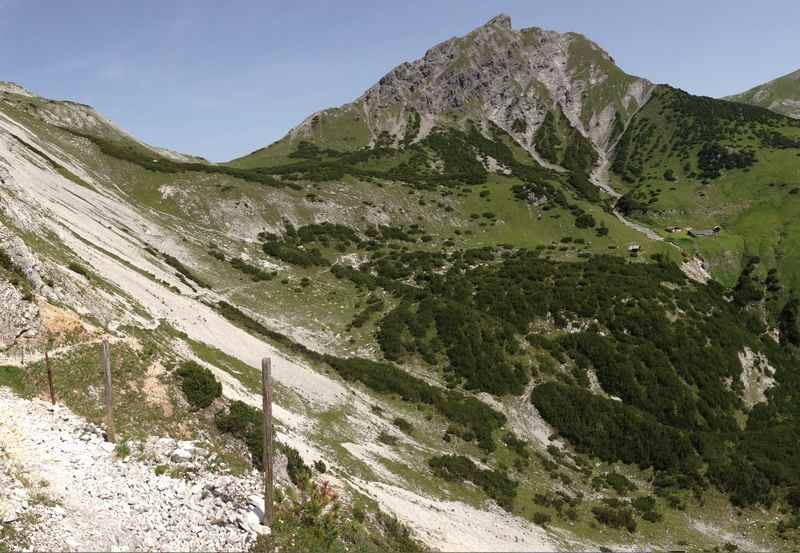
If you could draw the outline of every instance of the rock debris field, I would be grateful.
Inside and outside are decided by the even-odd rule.
[[[157,473],[171,469],[200,469],[210,454],[193,442],[181,442],[168,438],[151,439],[143,447],[143,456],[137,450],[122,460],[115,451],[114,445],[104,441],[101,430],[61,406],[54,406],[37,399],[25,400],[0,387],[0,525],[12,525],[29,536],[31,550],[106,551],[158,550],[165,551],[240,551],[248,549],[258,532],[269,531],[259,524],[261,478],[254,472],[245,478],[199,470],[191,481]]]

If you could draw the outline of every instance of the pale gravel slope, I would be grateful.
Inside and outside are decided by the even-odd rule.
[[[16,196],[70,248],[92,267],[94,271],[116,285],[145,308],[153,318],[165,320],[194,339],[211,345],[230,355],[258,368],[262,357],[269,356],[273,358],[273,373],[276,379],[312,402],[329,405],[339,403],[347,392],[342,385],[288,358],[270,345],[241,330],[194,297],[178,294],[125,265],[106,252],[111,253],[177,287],[187,293],[191,291],[160,265],[153,262],[143,249],[145,242],[176,249],[179,239],[143,217],[131,207],[118,198],[83,187],[55,173],[48,168],[31,163],[17,144],[5,134],[0,133],[0,155],[7,161],[10,180],[5,186],[14,190]],[[18,126],[9,124],[0,117],[0,131],[18,131]],[[144,235],[144,240],[127,233],[124,229],[132,229]],[[38,143],[43,151],[47,146]]]

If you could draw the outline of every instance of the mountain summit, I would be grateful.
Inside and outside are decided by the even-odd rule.
[[[557,126],[575,130],[588,139],[600,154],[607,152],[632,115],[646,102],[653,85],[646,80],[626,74],[601,47],[580,34],[549,31],[536,27],[514,30],[509,15],[498,15],[465,36],[452,38],[429,49],[422,58],[397,66],[352,103],[312,114],[280,141],[257,153],[257,157],[279,156],[292,149],[292,145],[303,140],[322,146],[348,151],[374,146],[383,135],[396,146],[421,141],[436,127],[463,127],[468,120],[483,126],[490,122],[511,135],[516,142],[531,153],[537,155],[537,132],[550,117]]]
[[[752,88],[742,93],[727,97],[728,100],[756,105],[800,120],[800,69],[793,72]]]

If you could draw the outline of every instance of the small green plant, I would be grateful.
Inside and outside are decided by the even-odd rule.
[[[83,266],[79,264],[74,262],[70,262],[67,267],[72,271],[83,276],[88,279],[91,279],[91,274],[89,270]]]
[[[129,456],[131,452],[130,447],[127,440],[121,440],[116,444],[115,449],[115,453],[118,458],[123,459]]]
[[[20,367],[6,366],[0,366],[0,386],[8,386],[15,392],[19,394],[25,390],[25,373]]]
[[[534,523],[540,526],[544,526],[548,525],[551,521],[551,515],[543,512],[534,512],[532,519]]]
[[[396,417],[392,423],[403,432],[407,434],[412,434],[414,429],[413,424],[405,419],[401,417]]]
[[[169,465],[165,464],[160,464],[155,467],[154,472],[156,476],[160,476],[164,474],[168,471],[169,467]]]

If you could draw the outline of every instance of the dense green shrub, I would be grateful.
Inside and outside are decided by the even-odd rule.
[[[758,258],[750,258],[745,265],[733,290],[733,299],[738,305],[743,307],[751,303],[758,302],[764,298],[764,286],[754,274],[754,272],[760,261]]]
[[[206,288],[211,288],[211,286],[198,276],[190,269],[176,258],[174,256],[164,253],[160,254],[166,263],[176,269],[179,273],[200,286]]]
[[[555,425],[559,432],[575,444],[579,451],[588,451],[602,459],[611,461],[620,460],[627,463],[637,463],[643,467],[652,467],[662,470],[677,470],[696,474],[700,467],[700,462],[688,436],[675,429],[661,424],[628,405],[599,397],[586,390],[562,384],[553,382],[540,385],[534,390],[533,400],[544,419]]]
[[[269,240],[264,242],[262,246],[264,253],[288,263],[302,267],[319,266],[327,266],[331,263],[323,257],[319,249],[313,248],[307,250],[284,244],[278,241]]]
[[[636,485],[623,475],[612,471],[605,475],[604,479],[608,486],[614,489],[618,494],[623,495],[636,490]]]
[[[767,147],[779,149],[800,149],[800,140],[791,138],[781,133],[774,131],[765,131],[767,130],[759,132],[759,138],[762,144]]]
[[[551,523],[552,518],[549,514],[542,512],[537,511],[533,514],[532,521],[536,524],[540,526],[546,526]]]
[[[393,424],[403,432],[407,434],[412,434],[414,430],[413,424],[407,420],[401,417],[397,417],[393,420]]]
[[[632,510],[628,508],[615,508],[608,506],[599,505],[592,508],[593,513],[598,522],[612,528],[623,528],[631,533],[635,533],[637,529],[637,524]]]
[[[232,401],[227,410],[223,409],[217,412],[215,416],[215,423],[220,432],[229,433],[242,440],[247,447],[252,457],[253,463],[259,470],[263,470],[263,416],[260,411],[240,401]]]
[[[75,262],[70,262],[67,267],[72,271],[83,276],[88,279],[91,279],[91,272],[87,268],[80,264]]]
[[[247,263],[239,258],[231,258],[229,262],[233,267],[242,272],[251,276],[252,280],[257,282],[271,280],[275,277],[275,274],[266,271],[259,267]]]
[[[327,355],[323,359],[346,380],[357,380],[376,392],[397,394],[406,401],[431,405],[442,415],[449,420],[472,430],[475,438],[483,449],[494,450],[493,432],[503,426],[506,421],[506,417],[475,398],[464,396],[456,392],[442,390],[427,383],[392,365],[363,359],[342,359]]]
[[[182,379],[181,385],[188,402],[195,407],[200,408],[207,408],[216,398],[221,397],[222,387],[210,370],[201,366],[193,361],[185,361],[175,373]]]
[[[575,220],[575,226],[578,228],[592,228],[596,226],[596,221],[592,215],[584,212],[579,215]]]
[[[285,231],[282,237],[268,232],[261,232],[258,236],[263,242],[263,250],[266,254],[301,267],[318,266],[326,266],[331,263],[323,256],[318,246],[329,248],[334,248],[339,251],[345,251],[352,246],[361,244],[361,240],[354,230],[347,226],[325,222],[318,224],[312,224],[295,228],[292,224],[284,222]]]
[[[216,307],[222,315],[250,331],[276,341],[292,350],[316,361],[327,363],[344,379],[350,381],[358,381],[374,391],[381,393],[397,394],[406,401],[431,405],[443,416],[451,421],[472,429],[480,447],[487,450],[494,450],[493,432],[505,425],[506,417],[479,400],[453,391],[446,391],[433,386],[393,365],[357,358],[345,359],[330,355],[322,355],[292,340],[286,336],[267,328],[227,302],[219,302]]]
[[[288,185],[276,179],[269,174],[269,170],[260,168],[254,169],[243,169],[222,165],[175,161],[161,156],[133,142],[108,140],[97,136],[62,127],[63,130],[90,140],[105,154],[112,157],[133,163],[151,171],[164,173],[197,172],[226,175],[274,187],[283,187]]]
[[[634,498],[631,504],[635,511],[645,520],[652,523],[660,521],[663,517],[657,510],[657,506],[655,497],[649,496],[641,496]]]
[[[713,142],[704,145],[698,152],[697,161],[697,165],[701,173],[701,177],[711,179],[719,177],[723,170],[740,169],[747,168],[755,164],[756,160],[755,155],[752,151],[746,150],[736,150],[732,148],[723,146],[718,143]]]
[[[421,116],[417,111],[412,109],[409,113],[402,143],[405,147],[409,146],[419,133],[421,121]]]
[[[698,177],[707,180],[719,177],[723,171],[748,168],[757,162],[754,152],[738,145],[743,141],[749,142],[758,137],[764,147],[779,148],[794,147],[794,140],[778,132],[779,127],[798,125],[795,121],[763,108],[700,96],[695,96],[668,86],[657,86],[647,103],[632,119],[617,143],[611,169],[629,183],[641,182],[655,171],[661,171],[666,164],[680,164],[684,175],[690,179]],[[677,178],[674,173],[664,173],[667,182]],[[697,159],[697,174],[692,167],[691,159]]]
[[[780,313],[778,319],[778,325],[782,343],[789,344],[796,346],[800,346],[800,302],[796,297],[792,297],[786,303]]]
[[[0,268],[2,268],[9,272],[20,273],[20,269],[13,263],[11,259],[5,251],[0,250]]]
[[[708,481],[745,501],[769,502],[777,496],[762,493],[765,481],[774,489],[800,484],[800,461],[786,445],[800,440],[800,408],[794,398],[800,385],[793,348],[780,348],[762,336],[763,327],[749,311],[726,299],[727,293],[717,282],[703,285],[689,281],[679,268],[657,255],[649,263],[631,263],[616,257],[594,256],[587,262],[563,263],[540,258],[540,251],[497,251],[485,249],[451,254],[377,254],[361,269],[334,267],[334,273],[368,289],[382,288],[398,297],[397,306],[379,321],[377,337],[386,358],[402,361],[413,355],[444,371],[449,385],[501,394],[521,392],[529,380],[532,350],[567,369],[560,382],[537,386],[532,397],[543,417],[581,450],[609,461],[626,461],[684,477],[675,485],[699,489]],[[357,380],[379,393],[395,393],[407,401],[430,405],[449,420],[453,433],[491,450],[495,431],[502,427],[505,418],[477,400],[431,386],[391,364],[355,359],[345,360],[307,352],[334,368],[345,380]],[[736,418],[744,408],[737,387],[742,369],[738,354],[746,348],[767,356],[778,384],[769,391],[769,401],[750,408],[744,430]],[[584,331],[545,337],[530,333],[533,323],[549,321],[562,329],[574,321],[593,321]],[[604,390],[621,401],[595,396],[585,389],[591,369]],[[268,329],[244,318],[244,325],[270,337]],[[794,321],[790,304],[783,323]],[[668,314],[681,313],[675,321]]]
[[[215,414],[215,423],[220,432],[229,433],[243,441],[251,455],[254,466],[259,470],[263,470],[263,451],[264,443],[263,436],[264,428],[262,411],[237,400],[232,402],[227,409],[223,409]],[[312,471],[305,463],[297,450],[280,442],[273,442],[273,448],[285,454],[287,458],[287,472],[293,483],[300,487],[311,478]]]
[[[420,544],[413,538],[410,530],[395,518],[380,511],[369,517],[359,505],[350,506],[342,502],[327,482],[320,483],[306,482],[302,484],[300,498],[286,498],[278,503],[270,534],[259,535],[250,548],[250,553],[297,552],[339,553],[349,551],[377,551],[391,553],[411,553],[422,551]]]
[[[430,458],[428,463],[434,474],[447,480],[462,482],[469,481],[481,488],[502,507],[508,511],[512,510],[517,491],[517,483],[498,470],[479,469],[469,458],[457,455],[444,455]]]

